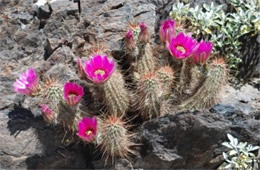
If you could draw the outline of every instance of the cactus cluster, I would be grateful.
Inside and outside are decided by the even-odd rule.
[[[51,124],[63,126],[65,130],[77,135],[83,142],[94,143],[104,154],[106,159],[127,158],[134,153],[133,146],[136,145],[133,141],[134,132],[129,130],[130,119],[138,117],[143,120],[148,120],[165,114],[169,111],[174,112],[171,108],[178,110],[183,109],[202,109],[211,107],[217,100],[217,95],[227,78],[227,71],[224,59],[219,57],[209,58],[212,48],[212,43],[202,41],[198,42],[183,30],[177,34],[175,30],[179,30],[173,20],[167,20],[161,23],[160,32],[160,38],[166,55],[162,57],[154,56],[153,49],[155,49],[150,41],[150,36],[148,28],[144,23],[131,23],[125,37],[125,44],[124,49],[126,60],[129,64],[129,75],[123,75],[127,70],[121,70],[116,60],[103,49],[93,51],[90,57],[83,64],[79,57],[77,61],[78,71],[78,76],[86,83],[79,84],[72,82],[65,82],[55,81],[51,79],[44,83],[40,83],[35,71],[31,69],[21,75],[14,85],[16,92],[34,97],[38,97],[42,99],[40,105],[42,109],[42,114],[45,121]],[[84,95],[84,89],[88,89],[91,93],[93,98],[96,103],[102,103],[104,109],[98,111],[94,114],[83,109],[86,101],[82,98]],[[193,72],[194,68],[198,68],[199,77],[199,81],[194,81],[195,77]],[[160,58],[166,61],[170,58],[171,62],[167,64],[156,61]],[[125,80],[126,76],[131,78],[128,85]],[[191,93],[185,93],[186,89],[190,89]],[[195,88],[191,88],[191,84],[195,84]],[[179,100],[173,99],[174,96]]]

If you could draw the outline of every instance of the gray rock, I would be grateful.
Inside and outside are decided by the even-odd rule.
[[[220,100],[219,104],[223,106],[226,106],[236,108],[236,110],[243,112],[244,114],[248,114],[260,109],[260,91],[248,84],[247,84],[238,89],[236,89],[230,86],[225,86],[220,94]]]
[[[63,46],[59,48],[56,48],[56,49],[48,59],[48,61],[52,63],[52,64],[63,63],[72,63],[72,61],[76,60],[76,58],[72,51],[71,50],[68,46]],[[59,46],[59,44],[56,45]]]
[[[71,68],[70,70],[70,67],[64,64],[58,63],[60,64],[57,64],[52,67],[45,73],[44,72],[43,78],[46,79],[50,77],[52,77],[57,80],[61,82],[62,83],[64,83],[70,81],[75,81],[79,80],[79,78],[76,74],[74,70],[73,72]]]
[[[226,140],[226,135],[228,132],[242,141],[246,141],[252,144],[257,144],[260,140],[259,131],[260,120],[256,120],[252,118],[242,118],[237,122],[231,120],[217,113],[201,112],[187,112],[185,113],[180,113],[176,115],[167,115],[163,117],[154,119],[146,122],[142,125],[138,134],[143,145],[141,147],[141,156],[136,161],[134,165],[135,168],[140,168],[149,169],[155,168],[164,169],[168,168],[173,169],[181,168],[194,169],[198,168],[203,169],[215,169],[223,162],[223,158],[218,160],[217,157],[220,156],[225,149],[220,144]]]

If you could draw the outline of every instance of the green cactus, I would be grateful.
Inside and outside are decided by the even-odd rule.
[[[154,58],[152,53],[152,49],[149,43],[147,43],[143,45],[141,49],[140,47],[140,52],[138,58],[135,63],[134,66],[135,67],[134,70],[138,73],[140,77],[150,72],[154,72],[155,70],[155,63]]]
[[[160,81],[155,75],[154,73],[149,73],[141,77],[140,81],[138,83],[137,92],[139,96],[139,100],[137,100],[137,110],[138,108],[141,112],[141,116],[145,119],[151,119],[151,118],[156,116],[160,116],[160,108],[162,100],[163,93],[163,89]]]
[[[100,128],[100,141],[101,141],[99,145],[101,150],[106,154],[105,157],[106,163],[109,158],[113,159],[112,160],[114,163],[114,159],[119,157],[122,158],[128,158],[129,154],[134,154],[134,151],[129,147],[134,146],[134,144],[131,140],[133,134],[130,134],[127,130],[127,128],[124,122],[119,118],[112,115],[113,116],[110,116],[101,123],[103,124],[99,126]]]
[[[58,123],[58,121],[57,119],[59,115],[59,104],[60,102],[63,98],[63,87],[59,84],[56,81],[56,80],[49,78],[45,83],[40,97],[42,98],[42,102],[40,103],[46,103],[55,114],[55,117],[54,124]]]
[[[205,80],[200,83],[202,83],[201,85],[193,95],[188,99],[182,103],[180,107],[184,109],[203,109],[208,108],[217,103],[217,96],[227,79],[227,72],[226,65],[223,59],[214,59],[210,65],[209,65],[207,74]]]
[[[126,112],[129,106],[130,102],[130,97],[129,93],[125,87],[125,85],[123,77],[121,73],[117,70],[116,70],[108,81],[103,84],[104,93],[104,97],[105,103],[108,109],[108,112],[112,113],[116,116],[123,116]]]
[[[174,72],[172,68],[168,66],[163,66],[165,67],[161,67],[155,72],[156,76],[160,81],[162,85],[163,91],[163,96],[167,98],[170,95],[172,86],[173,86],[174,80],[175,79]]]

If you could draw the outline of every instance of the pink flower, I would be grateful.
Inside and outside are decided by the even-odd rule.
[[[34,69],[31,68],[26,71],[26,72],[21,74],[18,80],[17,78],[16,81],[13,86],[14,86],[14,90],[15,92],[27,95],[31,95],[36,92],[38,91],[38,80],[36,72],[35,73]]]
[[[145,42],[146,44],[149,40],[149,34],[148,29],[145,23],[143,22],[141,22],[140,25],[141,31],[139,37],[140,42]]]
[[[132,30],[130,28],[129,30],[125,36],[125,41],[127,49],[132,50],[134,50],[136,47],[136,43],[134,39],[134,35]]]
[[[50,123],[54,121],[55,117],[55,113],[45,104],[41,104],[40,107],[41,105],[41,109],[44,120]]]
[[[83,96],[84,94],[83,89],[84,88],[79,85],[75,83],[67,82],[64,86],[64,96],[65,100],[67,103],[67,104],[72,106],[78,104]]]
[[[163,21],[161,24],[159,32],[160,40],[164,43],[166,43],[166,41],[170,41],[171,37],[174,37],[175,31],[175,24],[174,20],[170,19]]]
[[[108,59],[108,58],[105,54],[104,56],[98,55],[94,55],[91,59],[86,61],[85,64],[85,72],[88,78],[95,83],[100,84],[98,83],[103,83],[109,79],[115,70],[115,63],[112,59]]]
[[[83,117],[81,121],[79,121],[78,126],[78,131],[77,135],[82,139],[85,141],[90,142],[94,140],[96,136],[97,132],[97,118],[95,116],[92,118],[87,118]]]
[[[206,42],[202,40],[201,42],[197,44],[194,50],[192,56],[192,60],[193,58],[194,63],[199,64],[205,64],[212,50],[213,46],[211,42]]]
[[[176,36],[177,37],[171,39],[169,43],[166,43],[166,46],[171,54],[173,56],[178,59],[184,59],[190,57],[190,54],[191,56],[193,50],[197,43],[191,36],[185,36],[183,32],[182,32]]]

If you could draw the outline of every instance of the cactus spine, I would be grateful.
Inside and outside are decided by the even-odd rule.
[[[223,59],[214,59],[210,65],[209,64],[207,75],[205,79],[202,83],[203,83],[200,88],[198,88],[196,92],[188,99],[181,104],[181,108],[188,109],[201,109],[208,108],[215,104],[217,101],[217,95],[220,91],[227,79],[227,71],[225,63]]]
[[[163,91],[163,96],[167,98],[167,96],[169,96],[171,92],[171,88],[174,82],[173,82],[175,78],[173,69],[172,68],[168,66],[166,66],[159,68],[156,72],[156,77],[158,77],[162,85]]]
[[[130,100],[129,92],[126,90],[124,80],[122,75],[117,69],[112,75],[109,80],[108,80],[103,84],[104,92],[104,96],[106,105],[108,109],[108,112],[112,113],[116,116],[123,116],[126,112],[129,106]]]
[[[155,64],[153,56],[151,47],[149,43],[145,43],[140,50],[139,58],[137,60],[135,64],[135,68],[134,70],[141,76],[147,74],[149,72],[153,72],[155,69]]]
[[[130,134],[127,130],[127,128],[124,122],[119,118],[112,115],[106,119],[101,123],[103,124],[99,126],[100,128],[100,139],[101,137],[100,149],[104,152],[106,161],[110,158],[112,158],[112,162],[114,162],[114,159],[118,157],[123,158],[127,158],[129,153],[135,154],[134,153],[130,147],[134,145],[134,143],[130,141],[133,135],[134,134]]]
[[[162,86],[159,79],[156,77],[154,73],[149,73],[141,77],[140,81],[138,83],[138,92],[140,100],[138,102],[137,106],[138,108],[141,112],[141,116],[145,119],[151,119],[151,118],[156,116],[160,116],[160,107],[162,99],[163,91]]]
[[[40,97],[42,97],[42,103],[48,104],[48,105],[55,115],[53,122],[55,124],[59,123],[57,119],[59,115],[59,104],[62,99],[63,89],[61,85],[56,82],[57,81],[51,78],[48,78],[46,82],[44,84],[44,89],[43,87],[42,92]]]

